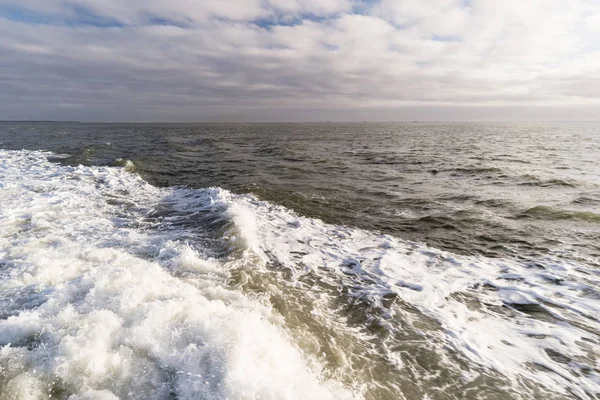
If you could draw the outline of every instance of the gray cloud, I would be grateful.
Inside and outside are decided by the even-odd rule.
[[[190,0],[121,2],[115,0],[43,1],[29,0],[19,3],[0,0],[0,119],[43,119],[200,121],[205,120],[298,120],[515,119],[591,119],[600,114],[600,30],[595,23],[600,20],[600,7],[595,1],[571,1],[567,7],[559,0],[504,1],[474,0],[469,2],[450,0],[383,0],[359,7],[347,0],[194,1]],[[14,9],[30,11],[16,15]]]

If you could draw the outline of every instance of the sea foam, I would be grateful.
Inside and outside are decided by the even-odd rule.
[[[406,307],[414,308],[437,322],[442,329],[430,331],[414,324],[413,328],[425,335],[436,336],[441,344],[440,353],[456,352],[473,364],[463,372],[466,376],[478,369],[494,371],[505,378],[527,398],[526,388],[534,384],[553,393],[591,400],[600,394],[600,375],[597,361],[600,356],[600,323],[597,317],[600,310],[600,272],[582,263],[550,257],[528,261],[460,256],[394,237],[342,226],[327,224],[315,219],[301,217],[283,207],[258,200],[251,195],[228,195],[226,200],[237,205],[234,210],[244,210],[244,220],[249,221],[248,213],[254,213],[256,230],[249,235],[267,258],[290,271],[294,280],[301,282],[304,275],[313,274],[333,287],[342,287],[353,297],[381,310],[379,323],[391,332],[404,330],[400,321],[411,321]],[[387,356],[390,362],[402,365],[402,357],[390,346]],[[533,391],[533,396],[540,396],[542,392]],[[389,301],[397,297],[401,302]]]
[[[276,276],[280,285],[291,285],[313,304],[312,313],[353,334],[366,346],[373,339],[340,316],[339,299],[345,296],[368,306],[365,326],[374,324],[394,335],[409,329],[423,337],[447,368],[459,369],[460,380],[474,383],[482,371],[490,371],[507,381],[516,398],[530,398],[546,393],[592,400],[600,391],[599,356],[600,273],[582,263],[551,257],[527,261],[460,256],[394,237],[301,217],[286,208],[246,195],[237,195],[222,189],[155,188],[121,167],[70,167],[47,162],[47,152],[0,151],[0,264],[0,390],[8,398],[42,398],[103,399],[126,398],[286,399],[361,398],[366,378],[354,370],[356,384],[334,380],[318,353],[319,346],[292,335],[287,322],[266,297],[245,292],[230,284],[232,268],[287,271]],[[394,341],[381,339],[384,349],[380,354],[396,371],[384,378],[386,384],[412,367]],[[347,365],[351,350],[340,348],[337,356],[341,365]],[[415,312],[435,322],[428,325]],[[425,378],[435,371],[419,372]]]
[[[189,189],[157,189],[123,168],[62,166],[46,161],[46,152],[0,151],[0,231],[0,391],[3,399],[39,399],[48,397],[78,399],[165,399],[175,397],[183,399],[236,399],[357,398],[360,394],[322,376],[320,364],[290,341],[282,320],[266,302],[251,298],[228,286],[227,260],[208,257],[189,240],[193,233],[173,226],[167,218],[152,217],[167,196],[170,204],[188,210],[192,202]],[[220,212],[225,207],[218,198],[218,190],[209,189],[195,194],[195,208]],[[228,240],[235,242],[235,231],[230,231]]]

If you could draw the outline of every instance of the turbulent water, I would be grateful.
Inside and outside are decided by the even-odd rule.
[[[129,125],[61,123],[0,123],[0,399],[577,399],[600,399],[600,124],[311,124]]]

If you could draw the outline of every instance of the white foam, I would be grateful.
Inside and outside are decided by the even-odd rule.
[[[497,295],[502,302],[508,305],[539,305],[539,302],[535,298],[535,297],[527,294],[518,289],[503,289],[498,291]]]
[[[182,189],[158,189],[120,168],[59,166],[46,161],[44,152],[0,151],[0,263],[0,311],[4,317],[0,322],[0,393],[7,399],[36,399],[69,395],[72,400],[129,398],[148,399],[167,399],[172,392],[182,399],[292,399],[353,398],[361,396],[335,381],[324,379],[318,361],[292,344],[281,320],[265,302],[250,298],[227,287],[227,260],[208,259],[188,240],[192,234],[183,228],[169,229],[170,219],[154,216],[154,210],[165,204],[184,210],[219,210],[225,207],[218,190],[193,191]],[[243,224],[254,229],[251,219]]]
[[[345,285],[356,296],[384,308],[384,296],[394,293],[403,301],[438,321],[442,328],[441,332],[424,332],[430,335],[440,335],[445,347],[459,352],[469,360],[482,368],[496,371],[521,388],[523,380],[535,382],[561,395],[573,394],[583,399],[590,399],[600,392],[600,375],[597,371],[600,354],[600,324],[597,318],[600,308],[600,277],[598,271],[583,264],[548,258],[537,261],[537,266],[512,260],[459,256],[395,238],[340,226],[326,224],[318,220],[300,217],[282,207],[259,201],[251,196],[231,196],[230,201],[236,203],[234,210],[245,209],[254,213],[256,230],[246,234],[259,243],[261,252],[290,270],[296,278],[313,272],[332,285]],[[402,328],[394,325],[394,313],[404,312],[400,307],[392,307],[383,314],[383,325],[392,330]],[[390,362],[400,364],[401,357],[390,348]]]
[[[210,251],[194,242],[198,234],[186,221],[214,212],[232,220],[221,237],[233,248],[243,247],[245,262],[271,262],[289,269],[295,279],[310,273],[381,309],[381,325],[392,331],[403,329],[396,322],[399,315],[427,338],[436,338],[444,345],[435,348],[443,359],[449,349],[458,352],[472,364],[461,373],[466,380],[475,380],[478,368],[497,371],[519,387],[532,380],[557,393],[587,399],[600,392],[600,378],[597,361],[600,357],[599,321],[600,299],[600,274],[587,265],[548,257],[533,264],[455,255],[392,237],[299,217],[285,208],[218,189],[158,189],[120,168],[65,167],[47,162],[44,153],[0,151],[0,263],[0,340],[0,391],[10,398],[40,398],[63,391],[73,399],[168,398],[170,391],[185,398],[355,398],[361,395],[325,378],[317,358],[293,344],[281,317],[267,303],[227,288],[229,259],[210,259]],[[391,293],[440,324],[441,330],[427,330],[399,306],[387,306]],[[410,367],[392,346],[384,354],[399,370]],[[314,313],[329,316],[322,303],[315,305]],[[317,299],[330,297],[306,292]],[[166,206],[175,213],[159,213]]]

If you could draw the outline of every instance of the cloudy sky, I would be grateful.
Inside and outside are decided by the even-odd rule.
[[[600,119],[600,0],[167,0],[0,0],[0,119],[61,119],[107,121],[254,121],[319,120],[397,120]]]

